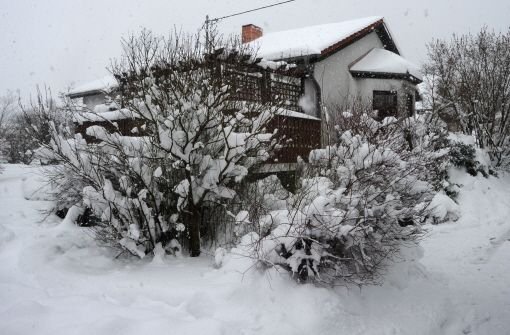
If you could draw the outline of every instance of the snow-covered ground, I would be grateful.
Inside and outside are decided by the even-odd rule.
[[[440,275],[442,280],[448,288],[448,296],[455,307],[455,313],[448,318],[448,325],[455,327],[462,326],[463,334],[510,334],[510,176],[486,179],[481,177],[475,178],[463,173],[454,173],[451,178],[457,183],[464,185],[458,199],[462,217],[455,223],[445,224],[433,227],[428,237],[422,243],[425,250],[425,257],[421,261],[429,272]]]
[[[117,259],[114,251],[96,245],[89,232],[50,216],[44,221],[42,211],[51,204],[34,192],[40,184],[33,168],[9,164],[0,178],[0,334],[297,334],[510,334],[510,176],[486,179],[459,174],[455,179],[464,185],[459,198],[462,217],[458,222],[426,227],[431,231],[423,242],[424,256],[420,262],[401,262],[391,270],[384,285],[362,288],[318,288],[311,285],[297,285],[278,273],[253,270],[243,273],[238,271],[243,260],[232,260],[220,269],[214,269],[211,257],[133,261]]]

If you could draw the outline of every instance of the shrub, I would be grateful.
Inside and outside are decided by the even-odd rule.
[[[52,125],[52,140],[46,147],[62,166],[63,176],[54,175],[50,176],[68,196],[64,197],[82,207],[82,218],[88,209],[99,222],[95,229],[99,238],[141,257],[151,252],[161,243],[163,248],[175,249],[177,238],[189,245],[191,256],[198,256],[201,251],[200,227],[204,207],[208,202],[228,209],[231,200],[236,194],[235,190],[252,169],[269,157],[271,150],[279,143],[274,134],[266,132],[267,124],[278,107],[276,102],[264,104],[244,103],[231,98],[237,91],[234,76],[219,76],[216,60],[221,59],[234,67],[252,64],[255,60],[243,52],[228,54],[229,50],[238,49],[236,45],[210,40],[210,46],[214,53],[207,53],[197,36],[183,36],[176,34],[167,39],[158,37],[147,31],[142,31],[139,36],[133,36],[123,41],[124,57],[111,68],[119,83],[124,108],[114,112],[118,117],[136,120],[140,125],[132,132],[141,136],[127,136],[120,134],[114,120],[105,119],[104,114],[88,112],[82,114],[73,106],[68,106],[77,116],[76,121],[93,120],[103,122],[88,127],[85,134],[96,143],[88,143],[81,134],[72,135],[64,128]]]
[[[453,166],[465,169],[470,175],[475,176],[480,173],[485,177],[489,177],[486,169],[488,168],[476,159],[476,150],[474,146],[470,145],[457,141],[453,141],[450,146],[449,158]]]
[[[380,123],[365,115],[357,115],[357,122],[348,130],[339,129],[339,142],[327,148],[311,151],[308,177],[303,179],[301,189],[293,198],[284,218],[280,218],[280,224],[265,237],[259,237],[254,248],[257,257],[265,264],[282,266],[287,269],[300,281],[312,280],[330,284],[340,281],[351,281],[361,284],[377,281],[388,262],[396,257],[402,244],[415,243],[422,233],[421,226],[431,212],[430,203],[436,191],[440,189],[446,158],[443,133],[435,133],[424,116],[400,120],[386,119]],[[413,138],[402,136],[411,133]]]

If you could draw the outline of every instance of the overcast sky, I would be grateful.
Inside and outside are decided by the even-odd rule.
[[[26,95],[38,84],[49,84],[54,92],[64,90],[68,85],[78,84],[104,76],[110,59],[118,56],[120,52],[120,38],[130,32],[137,32],[142,26],[159,33],[166,33],[174,26],[190,31],[196,31],[202,24],[207,14],[216,17],[277,2],[278,0],[117,0],[0,0],[0,95],[7,90],[19,90]],[[277,31],[317,24],[334,22],[375,15],[384,16],[404,56],[419,64],[426,59],[425,43],[436,37],[441,38],[449,37],[453,33],[477,32],[484,24],[497,30],[506,30],[510,25],[510,0],[504,0],[324,0],[297,0],[292,3],[224,20],[218,25],[221,31],[227,33],[238,33],[242,24],[251,23],[261,26],[265,32]]]

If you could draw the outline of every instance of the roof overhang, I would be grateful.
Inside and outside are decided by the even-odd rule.
[[[396,79],[408,81],[416,85],[422,82],[422,75],[419,67],[401,56],[400,55],[388,50],[380,48],[373,48],[362,56],[349,65],[349,71],[354,77],[361,78],[388,79]]]
[[[420,84],[422,80],[408,73],[403,74],[403,73],[376,72],[364,71],[351,71],[352,76],[357,78],[374,79],[392,79],[405,80],[415,85]]]
[[[75,88],[70,90],[66,95],[70,98],[79,98],[101,94],[109,94],[114,92],[118,90],[118,85],[117,81],[114,77],[110,75],[90,82],[85,83]]]
[[[87,97],[88,96],[92,96],[100,94],[104,94],[108,93],[102,90],[89,90],[91,91],[78,92],[74,93],[70,93],[66,94],[66,96],[72,99],[79,98]]]
[[[391,35],[384,22],[384,19],[381,19],[343,40],[338,42],[331,46],[321,51],[318,61],[328,57],[341,50],[358,41],[369,34],[375,31],[377,35],[381,40],[386,50],[391,51],[396,54],[401,55]]]
[[[375,32],[383,44],[383,48],[400,56],[400,52],[387,26],[384,21],[384,18],[382,18],[360,30],[346,38],[324,49],[319,53],[313,53],[290,57],[283,57],[274,60],[283,60],[290,63],[294,63],[298,64],[303,63],[312,63],[320,61],[338,52],[363,38],[373,32]]]

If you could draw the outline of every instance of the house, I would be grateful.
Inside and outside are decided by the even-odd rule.
[[[304,96],[300,103],[304,112],[317,117],[321,117],[321,105],[330,106],[344,106],[354,98],[361,99],[372,104],[373,109],[377,112],[376,117],[381,118],[392,115],[397,116],[399,110],[404,110],[412,115],[416,96],[416,85],[422,81],[419,69],[403,57],[383,17],[369,17],[361,19],[321,25],[265,34],[261,28],[251,24],[242,26],[242,41],[258,52],[256,56],[273,61],[283,60],[295,64],[303,68],[305,75],[303,80]]]
[[[114,96],[118,91],[118,86],[117,82],[113,76],[105,76],[105,77],[92,81],[76,87],[67,92],[67,96],[76,103],[84,106],[91,111],[95,110],[96,106],[101,105],[107,102],[109,96]]]
[[[323,133],[324,106],[330,107],[330,114],[336,111],[330,106],[344,106],[356,98],[371,104],[375,118],[381,119],[387,116],[399,116],[413,113],[417,92],[416,85],[422,81],[418,68],[403,57],[382,16],[353,20],[264,34],[261,28],[251,24],[242,26],[242,42],[257,54],[257,69],[250,67],[235,71],[240,87],[237,99],[254,101],[271,99],[276,96],[286,98],[289,114],[276,116],[271,126],[292,140],[263,170],[268,173],[295,170],[297,157],[306,158],[311,150],[325,144]],[[101,112],[106,121],[119,120],[115,125],[127,135],[132,128],[128,115],[105,109],[104,104],[108,94],[115,95],[118,89],[113,78],[106,78],[74,89],[67,95],[73,99],[79,99],[90,109]],[[296,65],[292,71],[282,72],[279,68],[280,60]],[[78,125],[82,128],[100,120],[89,120]],[[83,129],[77,131],[84,133]]]
[[[289,66],[280,62],[275,62],[258,59],[254,62],[249,56],[245,61],[235,63],[235,69],[220,49],[206,56],[210,66],[215,67],[213,73],[218,73],[230,83],[234,85],[236,93],[229,98],[235,101],[263,102],[265,103],[279,100],[277,113],[268,121],[267,132],[272,133],[278,128],[278,134],[286,143],[258,173],[267,174],[285,171],[294,171],[298,156],[307,159],[310,151],[315,148],[319,148],[321,144],[321,122],[320,118],[302,113],[302,109],[299,105],[299,100],[303,93],[302,82],[303,74],[293,66]],[[116,131],[125,136],[142,136],[146,134],[143,120],[139,119],[132,113],[122,108],[122,92],[126,85],[120,86],[114,79],[104,78],[81,86],[70,91],[67,95],[77,106],[80,113],[74,115],[75,132],[80,134],[90,143],[99,142],[96,138],[87,135],[87,128],[94,125],[100,125],[109,131]]]

